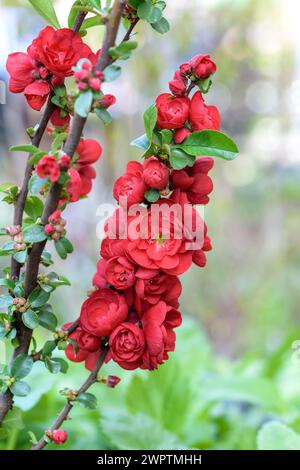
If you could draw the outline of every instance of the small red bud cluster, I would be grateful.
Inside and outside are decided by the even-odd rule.
[[[26,244],[23,241],[22,230],[20,225],[14,225],[16,226],[12,226],[6,227],[6,233],[12,237],[12,240],[16,243],[13,245],[13,249],[18,251],[22,251],[26,248]]]
[[[74,73],[74,77],[77,84],[78,89],[81,91],[85,91],[91,89],[96,92],[101,91],[101,84],[104,78],[103,72],[99,71],[93,71],[93,67],[92,64],[88,62],[84,62],[82,65],[81,70]]]
[[[107,387],[111,388],[115,388],[119,383],[122,380],[117,376],[115,376],[109,375],[106,380],[106,383]]]
[[[13,299],[13,303],[15,307],[16,311],[21,312],[19,313],[24,313],[29,307],[29,303],[26,298],[19,298],[17,297]]]
[[[48,218],[48,222],[49,222],[45,227],[45,233],[53,240],[59,240],[66,232],[65,230],[66,220],[61,217],[61,211],[57,210]]]

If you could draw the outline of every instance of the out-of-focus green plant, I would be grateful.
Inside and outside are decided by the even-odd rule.
[[[299,366],[292,361],[292,334],[279,349],[269,356],[262,357],[252,353],[232,362],[225,358],[214,354],[208,341],[199,326],[187,320],[179,335],[178,348],[169,362],[157,371],[145,376],[138,372],[129,375],[124,373],[121,385],[111,393],[111,390],[101,389],[101,408],[87,413],[79,407],[74,408],[73,420],[67,422],[66,426],[72,437],[61,449],[254,449],[300,449],[300,426],[299,411],[300,397]],[[54,392],[66,385],[60,375],[44,381],[45,370],[36,368],[33,372],[45,386],[32,391],[30,396],[17,402],[18,407],[10,414],[0,433],[0,449],[26,449],[29,445],[28,430],[37,434],[41,433],[51,418],[60,408],[62,399]],[[70,373],[69,382],[77,382],[81,367],[75,364]]]

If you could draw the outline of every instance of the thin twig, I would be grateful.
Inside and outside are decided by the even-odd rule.
[[[78,391],[78,395],[87,391],[93,384],[97,382],[97,377],[98,373],[104,362],[108,351],[108,349],[104,349],[101,353],[97,362],[93,370],[86,380],[83,384]],[[65,405],[55,421],[49,429],[49,431],[53,431],[60,428],[61,426],[67,418],[69,414],[73,407],[73,403],[71,401],[67,401]],[[38,443],[32,446],[32,450],[40,450],[44,448],[47,444],[47,442],[43,436],[38,442]]]

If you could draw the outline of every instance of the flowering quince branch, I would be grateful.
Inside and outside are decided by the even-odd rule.
[[[0,306],[8,308],[8,315],[2,315],[0,324],[1,336],[13,341],[15,347],[11,367],[20,355],[24,355],[26,359],[32,336],[32,331],[38,323],[42,325],[40,313],[31,308],[41,302],[28,300],[42,291],[49,297],[49,292],[59,285],[67,284],[62,277],[53,281],[47,278],[48,287],[39,280],[39,270],[40,262],[48,267],[52,262],[48,253],[44,251],[47,239],[55,240],[57,251],[64,259],[72,250],[72,244],[63,236],[65,232],[60,219],[60,212],[56,210],[60,201],[63,209],[68,202],[74,202],[91,191],[92,181],[95,177],[95,171],[91,165],[99,158],[102,152],[101,146],[97,142],[80,138],[87,118],[77,114],[73,96],[68,96],[64,84],[64,78],[74,74],[74,67],[87,67],[92,75],[89,85],[94,94],[95,110],[99,112],[100,117],[109,115],[107,108],[115,102],[113,95],[103,95],[100,89],[104,77],[101,71],[110,63],[116,60],[110,57],[109,48],[114,46],[119,25],[125,2],[118,0],[107,13],[109,18],[106,36],[102,53],[93,54],[77,33],[84,21],[87,12],[79,11],[74,22],[73,30],[46,27],[28,49],[27,53],[16,53],[9,56],[7,66],[10,76],[10,91],[17,93],[23,92],[30,106],[34,109],[40,110],[49,95],[45,112],[37,130],[27,131],[32,137],[32,144],[13,148],[12,150],[30,151],[30,155],[21,192],[14,185],[4,185],[0,188],[6,195],[4,200],[9,203],[16,203],[16,213],[13,226],[2,230],[2,234],[9,234],[13,240],[2,247],[1,255],[13,255],[12,269],[5,272],[6,278],[1,280],[1,286],[9,288],[9,294],[3,297]],[[2,393],[0,397],[0,423],[11,408],[17,387],[8,386],[1,380]],[[51,132],[54,138],[52,147],[53,155],[39,150],[38,146],[50,118],[54,128]],[[48,311],[45,325],[50,329],[56,328],[56,320],[52,312]],[[44,206],[35,194],[39,192],[49,193]],[[22,223],[24,208],[32,223],[28,227]],[[69,132],[68,125],[75,107],[75,111],[72,126]],[[76,150],[76,165],[71,165],[71,160]],[[130,36],[127,32],[124,40],[129,42]],[[9,370],[4,366],[2,377]],[[21,268],[24,264],[26,273],[21,273]],[[53,225],[47,223],[52,215]],[[81,91],[80,87],[77,99],[79,102]],[[106,82],[111,79],[107,73]],[[55,230],[49,232],[51,225]],[[40,307],[47,303],[47,298]],[[28,187],[31,195],[28,197]],[[52,2],[48,2],[52,8]]]
[[[59,108],[55,118],[51,151],[47,153],[31,147],[31,163],[35,169],[28,186],[47,196],[45,206],[35,194],[26,199],[25,210],[30,220],[21,226],[9,227],[3,231],[14,239],[3,247],[26,268],[15,282],[7,269],[2,285],[8,288],[10,293],[2,297],[2,304],[9,309],[2,319],[2,336],[14,341],[17,334],[17,351],[10,366],[4,366],[2,373],[3,395],[25,395],[30,391],[27,383],[19,380],[27,376],[35,360],[42,360],[50,372],[66,372],[67,362],[51,355],[56,348],[64,350],[69,361],[82,362],[91,373],[79,390],[62,389],[67,402],[56,420],[39,441],[34,438],[33,450],[43,449],[50,440],[61,445],[67,438],[66,432],[60,429],[75,403],[94,409],[97,405],[97,398],[86,390],[96,383],[103,383],[112,388],[121,380],[117,377],[101,378],[98,373],[103,364],[112,360],[127,371],[139,368],[153,370],[166,361],[170,352],[174,351],[176,336],[174,330],[182,321],[178,300],[181,294],[180,275],[187,271],[193,263],[203,268],[206,263],[205,252],[212,249],[206,226],[194,206],[207,204],[213,187],[209,172],[213,166],[212,156],[231,160],[237,156],[238,150],[234,142],[220,131],[220,117],[217,107],[206,105],[203,95],[209,91],[216,65],[208,55],[197,55],[178,69],[169,84],[171,93],[162,93],[144,114],[145,134],[132,143],[143,150],[143,162],[129,162],[124,173],[115,183],[113,193],[119,207],[107,221],[92,291],[82,306],[79,319],[56,330],[57,322],[48,301],[51,291],[69,281],[55,273],[40,275],[40,264],[49,266],[52,261],[45,250],[47,240],[53,240],[59,255],[65,259],[73,247],[66,237],[66,222],[61,215],[65,206],[90,193],[95,173],[93,166],[103,151],[97,142],[81,137],[89,112],[94,112],[106,125],[111,119],[107,108],[115,102],[113,95],[103,95],[101,85],[120,73],[119,67],[113,64],[117,59],[127,59],[138,44],[129,38],[138,20],[145,20],[159,33],[167,32],[169,25],[163,14],[165,3],[148,0],[115,1],[106,22],[106,34],[101,52],[95,54],[70,30],[45,28],[27,51],[36,58],[33,66],[41,69],[34,98],[28,89],[22,88],[29,103],[39,108],[44,91],[55,93],[51,100]],[[41,72],[48,85],[54,76],[64,77],[74,75],[78,90],[75,96],[68,96],[63,83],[46,89],[40,82]],[[54,331],[54,337],[37,353],[32,331],[40,325]],[[122,15],[129,24],[123,41],[116,46],[116,39]],[[63,64],[53,60],[65,45],[69,46]],[[5,188],[7,203],[14,197],[10,186]],[[69,114],[75,114],[69,131]],[[33,352],[28,355],[31,340],[33,340]],[[48,53],[42,46],[46,42]],[[15,325],[16,315],[20,325]]]

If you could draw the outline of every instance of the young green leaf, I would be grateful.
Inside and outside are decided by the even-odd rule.
[[[163,17],[158,21],[153,23],[151,23],[152,28],[156,31],[161,34],[163,34],[167,33],[170,29],[170,25],[167,19]]]
[[[20,264],[24,264],[26,262],[27,256],[27,250],[21,250],[23,251],[19,251],[13,254],[13,258]]]
[[[55,28],[59,30],[60,26],[53,4],[52,0],[29,0],[32,5],[39,14],[42,17],[50,24]]]
[[[29,183],[29,192],[31,195],[39,193],[42,188],[48,180],[48,178],[43,178],[45,179],[40,178],[37,174],[34,173],[31,177]]]
[[[17,379],[22,379],[24,378],[30,373],[33,366],[33,359],[29,356],[25,354],[22,354],[17,356],[12,365],[11,368],[10,372],[12,376],[13,377]]]
[[[132,51],[137,48],[138,44],[138,42],[134,40],[130,40],[123,42],[115,47],[111,47],[109,50],[109,54],[111,58],[116,60],[119,59],[127,59],[129,58]]]
[[[84,118],[87,117],[90,111],[93,100],[93,94],[92,90],[86,90],[88,91],[81,92],[78,96],[75,102],[75,112],[80,116]]]
[[[105,125],[109,125],[112,121],[112,117],[110,113],[105,109],[96,108],[95,111],[96,114],[99,119],[101,119],[104,124]]]
[[[13,298],[12,296],[8,294],[5,294],[0,296],[0,308],[6,308],[10,307],[13,303]]]
[[[153,189],[148,190],[145,194],[145,199],[149,202],[153,203],[157,201],[158,200],[160,196],[159,192],[155,189],[151,188]]]
[[[35,221],[36,221],[36,219],[42,216],[44,205],[42,201],[36,196],[32,195],[32,196],[27,197],[25,205],[25,211],[28,216]]]
[[[39,314],[39,324],[44,328],[50,331],[55,331],[57,327],[57,319],[55,315],[51,312],[46,310],[42,310]]]
[[[144,118],[144,124],[147,137],[150,142],[152,142],[153,131],[155,127],[157,120],[157,109],[154,103],[145,111],[143,118]]]
[[[55,341],[52,341],[50,340],[45,342],[42,352],[43,357],[44,356],[48,356],[55,350],[57,345]]]
[[[45,291],[39,287],[36,287],[32,292],[28,298],[31,308],[38,308],[44,306],[47,302],[50,296],[50,293]]]
[[[33,310],[29,309],[27,311],[23,313],[22,318],[23,323],[30,329],[32,329],[32,330],[38,327],[39,325],[39,318],[37,314]]]
[[[63,143],[66,139],[68,135],[67,133],[61,132],[56,137],[51,146],[51,148],[54,152],[60,149]]]
[[[191,155],[196,156],[207,156],[218,157],[222,158],[226,160],[232,160],[236,158],[239,152],[238,148],[234,141],[224,134],[220,132],[211,130],[204,130],[200,131],[194,132],[187,137],[184,142],[179,148]]]
[[[82,406],[89,409],[96,409],[97,407],[97,401],[96,397],[93,394],[85,392],[80,394],[79,394],[76,400],[76,402],[77,402]]]
[[[191,166],[194,164],[195,159],[196,158],[190,155],[189,155],[182,150],[178,148],[173,148],[171,151],[170,159],[170,163],[172,167],[176,170],[180,170],[184,168],[184,167],[188,165]]]
[[[24,152],[32,154],[34,154],[41,151],[40,150],[38,147],[30,144],[26,145],[25,143],[25,145],[15,146],[11,146],[9,149],[9,151],[14,152]]]
[[[150,146],[150,142],[146,134],[143,134],[143,135],[137,138],[130,143],[131,146],[134,146],[144,150],[147,150],[149,147]]]
[[[158,7],[157,6],[153,5],[151,0],[147,0],[139,5],[137,10],[137,14],[139,18],[148,22],[152,24],[158,22],[162,17],[162,10]]]
[[[44,229],[44,226],[35,224],[33,224],[26,227],[23,232],[23,239],[25,243],[36,243],[41,242],[47,239],[47,236]]]
[[[116,80],[121,74],[122,69],[121,68],[120,66],[112,64],[112,65],[109,66],[105,68],[104,73],[104,77],[106,82],[108,82]]]
[[[10,388],[11,392],[15,395],[18,396],[23,397],[27,396],[30,392],[30,387],[26,382],[22,381],[16,381]]]

